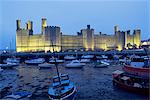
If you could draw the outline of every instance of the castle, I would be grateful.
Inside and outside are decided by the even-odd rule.
[[[114,35],[110,35],[102,34],[101,32],[97,34],[94,33],[94,29],[91,29],[89,24],[86,29],[83,29],[75,35],[63,35],[61,31],[60,27],[56,26],[48,26],[46,20],[46,18],[42,18],[42,22],[41,29],[42,30],[40,34],[33,34],[33,23],[32,21],[28,21],[26,24],[26,28],[21,28],[21,20],[17,20],[16,23],[17,23],[16,36],[16,48],[17,52],[22,52],[41,51],[46,51],[44,52],[51,51],[52,53],[53,49],[58,52],[62,50],[63,51],[70,49],[74,49],[97,50],[97,49],[110,50],[112,49],[121,50],[125,48],[130,48],[128,47],[135,45],[133,46],[139,47],[140,45],[140,36],[141,32],[139,29],[135,30],[134,31],[132,35],[130,35],[130,30],[126,31],[120,31],[116,25],[114,28]]]

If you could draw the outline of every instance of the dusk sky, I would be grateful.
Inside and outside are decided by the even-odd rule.
[[[0,49],[5,49],[5,48],[10,46],[10,41],[14,50],[15,46],[16,26],[16,20],[20,18],[22,27],[25,27],[25,23],[29,20],[33,21],[33,32],[37,34],[41,32],[41,21],[42,17],[47,18],[47,24],[49,25],[60,26],[63,33],[64,34],[72,34],[76,35],[76,32],[81,30],[82,28],[86,28],[86,24],[90,24],[93,29],[94,27],[96,33],[100,32],[108,34],[114,34],[114,26],[117,25],[119,26],[119,29],[124,31],[130,29],[132,34],[134,29],[141,29],[141,40],[148,39],[150,38],[150,4],[149,0],[95,0],[0,0]]]

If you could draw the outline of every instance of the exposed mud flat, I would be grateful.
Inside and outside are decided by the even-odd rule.
[[[77,92],[76,100],[147,100],[150,98],[149,97],[132,93],[125,91],[113,86],[112,81],[112,72],[118,69],[122,69],[120,65],[112,65],[107,68],[94,68],[93,64],[88,64],[81,69],[69,69],[65,68],[65,65],[61,64],[63,65],[59,65],[59,69],[60,73],[65,74],[69,74],[70,78],[70,80],[74,82],[76,86],[78,91]],[[33,93],[33,95],[30,100],[48,100],[48,96],[47,92],[49,87],[52,82],[52,77],[57,74],[56,73],[55,67],[53,67],[49,69],[39,69],[38,66],[21,65],[13,69],[9,70],[5,70],[1,73],[0,78],[0,89],[1,93],[0,98],[9,93],[15,91],[29,91]]]

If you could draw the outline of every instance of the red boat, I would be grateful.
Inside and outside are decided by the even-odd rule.
[[[128,65],[124,65],[123,69],[126,73],[137,76],[145,78],[150,78],[150,68],[138,68],[132,67]]]
[[[131,58],[131,60],[130,64],[126,65],[124,65],[123,70],[128,74],[129,74],[141,77],[149,79],[150,77],[150,60],[148,59],[143,58],[138,56],[134,56],[136,57]]]
[[[141,94],[145,95],[149,95],[150,91],[148,90],[150,90],[149,83],[149,79],[146,80],[141,78],[134,77],[130,77],[128,76],[122,71],[116,70],[118,71],[113,72],[113,85],[117,86],[121,88],[130,92],[138,93]]]

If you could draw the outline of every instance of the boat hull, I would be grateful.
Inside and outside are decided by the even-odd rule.
[[[66,68],[82,68],[84,66],[82,65],[66,65]]]
[[[150,93],[149,88],[145,88],[133,87],[125,84],[118,81],[114,78],[113,80],[113,84],[114,86],[118,86],[118,87],[130,92],[132,92],[144,95],[149,95],[149,91]]]
[[[42,63],[30,63],[26,62],[27,65],[38,65]]]
[[[18,66],[18,64],[0,64],[0,67],[3,69],[12,69],[16,66]]]
[[[47,69],[52,67],[53,66],[55,65],[53,64],[40,64],[38,65],[40,69]]]
[[[109,66],[105,64],[104,64],[98,64],[93,67],[98,68],[105,68]]]
[[[131,74],[137,76],[146,78],[150,78],[150,68],[137,68],[126,65],[123,67],[123,69],[126,73]]]
[[[74,100],[75,97],[77,92],[76,87],[75,86],[73,91],[71,91],[73,92],[61,98],[59,100],[70,100]],[[55,99],[50,95],[49,94],[49,99],[52,100],[57,100],[59,99],[56,99]]]
[[[65,62],[63,61],[55,61],[57,62],[53,61],[49,61],[49,63],[53,64],[57,63],[60,64]]]

